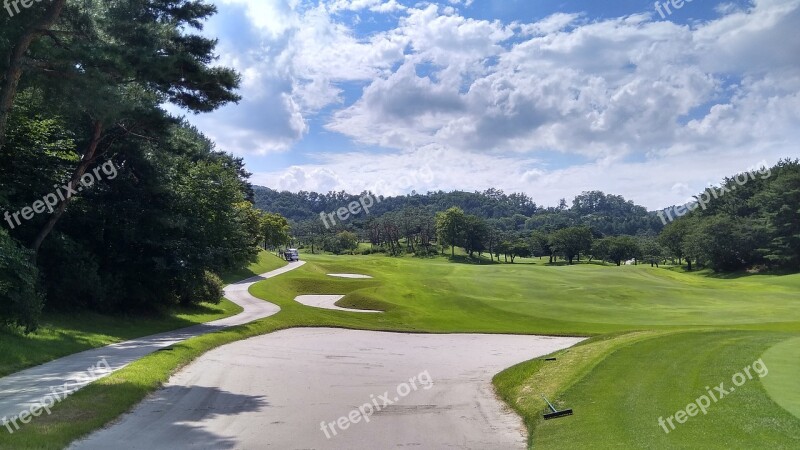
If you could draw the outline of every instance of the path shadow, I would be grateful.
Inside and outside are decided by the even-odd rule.
[[[243,413],[255,412],[271,406],[265,397],[232,393],[215,387],[195,386],[167,386],[150,395],[132,411],[122,416],[111,425],[92,434],[85,439],[74,442],[68,449],[87,450],[118,448],[124,442],[124,448],[153,450],[168,449],[227,449],[240,448],[241,444],[235,436],[226,436],[210,431],[210,422],[223,416],[236,416]]]

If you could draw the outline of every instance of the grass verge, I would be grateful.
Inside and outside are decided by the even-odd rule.
[[[692,331],[665,333],[641,332],[593,339],[573,348],[556,353],[557,361],[533,360],[510,368],[495,377],[494,383],[500,396],[523,417],[529,432],[529,445],[536,449],[581,448],[639,448],[643,449],[740,448],[800,448],[800,422],[771,399],[764,390],[764,379],[756,375],[738,388],[731,378],[757,360],[766,349],[788,337],[785,333],[734,331]],[[668,433],[659,425],[659,418],[667,419],[722,382],[730,394],[712,403],[705,414],[698,413],[681,424],[674,420],[674,430],[667,425]],[[576,414],[561,419],[543,420],[544,403],[538,395],[543,392],[552,396],[557,408],[572,408]]]
[[[41,327],[36,333],[25,335],[14,329],[0,328],[0,377],[68,355],[144,336],[182,328],[235,315],[243,311],[239,306],[223,298],[219,304],[204,303],[199,305],[173,307],[161,313],[148,316],[109,315],[90,312],[45,314],[41,321]],[[286,262],[268,252],[261,252],[256,262],[247,268],[226,274],[222,278],[227,283],[247,278],[282,267]]]

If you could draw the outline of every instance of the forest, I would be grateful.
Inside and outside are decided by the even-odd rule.
[[[0,210],[4,216],[0,232],[0,323],[34,330],[43,309],[74,311],[89,309],[106,312],[155,312],[170,305],[219,300],[222,284],[216,274],[245,265],[254,259],[261,236],[262,214],[253,208],[251,187],[242,160],[215,149],[215,144],[182,119],[166,112],[166,104],[193,113],[204,113],[238,100],[239,76],[234,70],[214,65],[216,41],[200,35],[203,21],[217,10],[208,3],[173,0],[104,2],[54,0],[35,4],[14,18],[0,13],[0,48],[6,49],[1,61],[0,110]]]
[[[507,194],[495,189],[479,192],[434,192],[381,198],[368,213],[326,228],[318,215],[335,210],[369,194],[352,195],[342,192],[323,194],[310,192],[290,193],[255,186],[255,201],[258,208],[282,214],[289,218],[296,241],[313,252],[319,249],[336,253],[373,253],[429,255],[449,248],[452,256],[456,247],[462,247],[469,257],[486,254],[492,259],[514,262],[517,257],[547,257],[551,263],[560,258],[571,264],[582,259],[613,262],[619,265],[626,261],[643,262],[656,265],[668,262],[686,265],[689,270],[699,267],[719,272],[778,270],[797,270],[800,264],[800,164],[798,160],[784,159],[768,170],[770,177],[752,177],[742,184],[743,174],[734,174],[721,181],[716,189],[725,194],[712,196],[706,192],[696,195],[702,207],[693,202],[676,218],[674,206],[658,211],[650,211],[619,196],[596,191],[585,192],[575,197],[569,205],[563,198],[557,207],[542,207],[525,194]],[[370,242],[370,248],[359,249],[358,242]],[[666,211],[672,220],[665,224]]]

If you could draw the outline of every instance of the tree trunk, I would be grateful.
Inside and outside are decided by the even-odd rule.
[[[686,258],[686,260],[688,264],[688,271],[692,271],[692,264],[690,258]]]
[[[103,127],[101,122],[95,121],[93,125],[93,132],[88,146],[72,176],[68,184],[71,189],[78,190],[81,178],[89,167],[95,161],[97,154],[97,150],[102,134]],[[65,211],[66,207],[70,202],[73,196],[65,196],[56,209],[42,228],[34,241],[32,247],[33,252],[32,256],[32,260],[35,264],[37,256],[43,242],[52,230]]]
[[[59,17],[67,0],[54,0],[41,19],[31,24],[17,41],[8,55],[6,63],[7,69],[0,90],[0,151],[5,144],[8,119],[16,94],[23,67],[23,60],[30,46],[35,39],[46,31],[50,29]]]

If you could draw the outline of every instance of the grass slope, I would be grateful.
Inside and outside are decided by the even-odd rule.
[[[764,387],[771,398],[777,403],[796,417],[800,419],[800,369],[800,337],[796,337],[781,342],[770,348],[763,355],[764,362],[770,370],[770,375],[763,380]]]
[[[764,389],[763,380],[749,381],[741,390],[712,406],[706,416],[694,418],[667,436],[656,424],[659,417],[673,414],[704,392],[704,386],[723,382],[776,344],[799,334],[800,322],[798,291],[800,276],[774,277],[747,277],[725,280],[644,267],[605,267],[601,266],[547,267],[530,260],[514,265],[461,265],[442,259],[389,258],[380,256],[347,257],[303,255],[311,262],[296,270],[252,286],[251,293],[282,306],[279,314],[239,327],[195,338],[175,346],[173,351],[155,353],[87,387],[56,407],[51,416],[41,416],[13,435],[0,435],[0,448],[61,448],[76,438],[110,422],[166,381],[173,372],[209,349],[244,338],[296,326],[322,326],[377,330],[443,332],[503,332],[596,335],[582,344],[558,353],[556,362],[529,361],[506,370],[494,379],[500,395],[525,418],[535,448],[630,447],[657,448],[798,447],[799,421],[772,401]],[[385,310],[386,314],[374,315],[310,308],[293,301],[297,294],[346,294],[340,304]],[[577,411],[573,417],[542,423],[540,392]],[[361,273],[376,277],[368,280],[337,279],[325,275],[338,272]]]
[[[592,342],[565,351],[555,362],[533,361],[524,363],[507,370],[495,377],[495,383],[503,398],[525,417],[531,433],[531,447],[538,449],[590,448],[692,449],[697,448],[800,448],[800,421],[774,403],[764,390],[764,382],[776,373],[773,367],[763,379],[755,375],[739,388],[734,386],[732,376],[759,359],[765,349],[786,338],[785,333],[737,331],[709,331],[705,332],[628,334],[601,341]],[[725,390],[735,389],[708,408],[705,415],[700,413],[682,424],[673,421],[675,429],[666,433],[657,420],[663,416],[665,420],[711,389],[723,382]],[[559,406],[573,408],[575,415],[566,418],[546,421],[541,416],[544,406],[540,392],[556,399]],[[589,353],[589,357],[577,362],[569,359],[574,354]]]
[[[800,275],[782,277],[755,276],[731,280],[718,279],[641,266],[612,267],[592,264],[548,267],[538,264],[507,264],[483,265],[455,264],[444,259],[390,258],[374,255],[350,258],[322,255],[306,255],[307,259],[329,272],[351,272],[371,275],[380,282],[358,290],[338,290],[314,292],[348,294],[350,305],[362,307],[380,305],[389,309],[388,315],[414,328],[435,331],[470,331],[588,335],[630,330],[705,327],[800,331]],[[280,285],[301,276],[295,274],[275,281]]]
[[[41,328],[35,333],[26,336],[14,330],[0,328],[0,377],[74,353],[148,335],[186,327],[235,315],[242,311],[239,306],[224,299],[218,304],[205,303],[200,305],[185,307],[175,307],[161,314],[149,317],[116,315],[108,315],[86,312],[75,314],[46,314],[41,321]],[[261,252],[258,261],[247,268],[226,275],[222,278],[228,283],[246,278],[278,268],[286,264],[283,260],[267,252]]]

